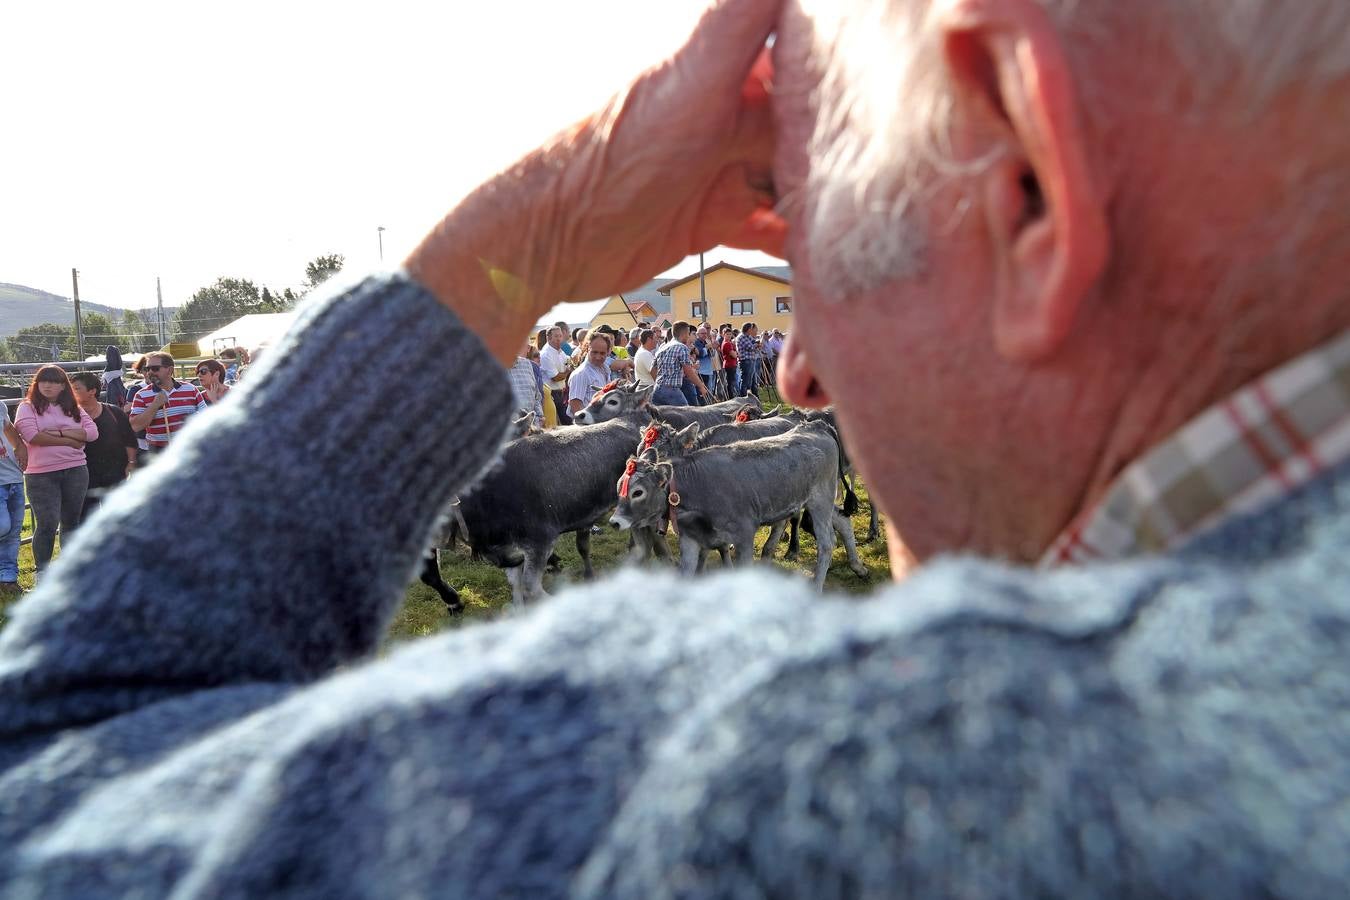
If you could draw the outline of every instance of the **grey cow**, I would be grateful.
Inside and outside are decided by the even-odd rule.
[[[576,425],[594,425],[627,416],[636,416],[638,421],[650,420],[668,422],[680,426],[696,422],[707,425],[729,422],[740,412],[748,409],[759,412],[759,401],[755,398],[745,397],[704,407],[658,406],[649,402],[653,388],[629,383],[611,382],[593,396],[590,402],[572,417]],[[664,560],[670,560],[670,554],[664,540],[655,527],[642,526],[633,530],[634,561],[642,563],[654,555]]]
[[[725,446],[739,441],[754,440],[786,433],[801,423],[775,415],[763,418],[754,418],[760,411],[747,409],[745,418],[703,429],[696,422],[679,430],[665,422],[654,422],[645,429],[634,455],[654,453],[657,460],[711,446]],[[798,516],[794,515],[789,522],[791,534],[786,559],[796,559],[799,553]],[[767,541],[761,555],[767,559],[777,548]],[[728,557],[725,549],[719,546],[718,550],[725,562]],[[700,558],[698,570],[702,570],[705,553]],[[846,500],[845,511],[851,514],[850,503]]]
[[[639,434],[638,414],[632,414],[589,428],[558,428],[525,436],[506,445],[497,466],[460,499],[459,508],[475,551],[506,570],[515,605],[535,600],[543,595],[542,577],[552,548],[561,534],[575,531],[587,578],[591,576],[589,557],[590,528],[614,505],[614,485]]]
[[[658,406],[649,402],[653,388],[628,383],[613,382],[594,395],[589,403],[573,416],[573,421],[579,425],[597,424],[643,410],[647,417],[669,422],[679,428],[695,422],[707,426],[732,421],[740,410],[750,407],[757,409],[761,406],[755,397],[742,397],[703,407],[681,406]]]
[[[762,525],[772,526],[768,547],[774,547],[786,521],[804,506],[816,523],[818,555],[813,583],[822,588],[833,552],[835,531],[843,538],[850,568],[861,577],[869,572],[858,556],[850,520],[834,507],[836,481],[840,478],[840,454],[834,429],[819,421],[800,425],[781,435],[685,452],[677,442],[669,459],[657,461],[652,454],[630,460],[619,483],[619,499],[611,522],[621,528],[658,524],[669,513],[679,533],[682,572],[694,574],[700,552],[734,544],[738,563],[744,565],[753,554],[755,531]]]

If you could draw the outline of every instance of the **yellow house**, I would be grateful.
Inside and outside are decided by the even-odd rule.
[[[593,329],[603,324],[610,326],[625,333],[640,323],[630,308],[628,304],[621,295],[613,295],[590,320],[588,327]]]
[[[792,297],[790,271],[785,267],[753,269],[720,262],[704,270],[705,308],[701,300],[698,272],[665,284],[658,290],[671,297],[671,317],[697,323],[706,321],[715,327],[728,322],[738,329],[747,322],[754,322],[763,331],[776,328],[788,333],[792,320]]]

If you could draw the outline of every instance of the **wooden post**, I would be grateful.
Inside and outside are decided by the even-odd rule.
[[[77,360],[82,362],[85,358],[84,343],[78,284],[78,271],[72,267],[73,298],[77,347]]]

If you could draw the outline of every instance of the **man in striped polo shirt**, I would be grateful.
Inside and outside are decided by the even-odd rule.
[[[176,381],[173,376],[174,360],[168,353],[156,352],[147,355],[145,369],[147,385],[136,393],[132,403],[131,424],[135,430],[145,430],[148,447],[152,453],[161,451],[167,447],[173,434],[182,428],[190,415],[207,408],[205,398],[197,387],[190,383]]]

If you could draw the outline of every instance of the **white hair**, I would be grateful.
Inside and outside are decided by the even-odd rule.
[[[959,174],[972,172],[995,159],[955,160],[947,140],[954,98],[929,0],[806,0],[815,30],[813,56],[826,62],[818,94],[818,117],[810,148],[811,170],[806,191],[811,207],[804,212],[812,234],[811,263],[817,283],[837,286],[845,296],[922,275],[931,225],[920,219],[921,200]],[[1090,131],[1111,119],[1114,93],[1122,81],[1142,82],[1120,67],[1144,69],[1158,61],[1123,55],[1120,47],[1153,47],[1161,58],[1173,57],[1184,75],[1145,72],[1144,83],[1161,83],[1152,99],[1174,113],[1220,115],[1231,122],[1256,118],[1273,98],[1293,89],[1308,99],[1350,74],[1350,0],[1039,0],[1062,32]]]

